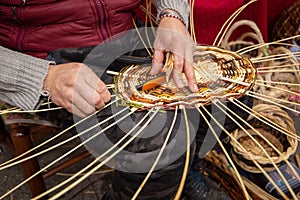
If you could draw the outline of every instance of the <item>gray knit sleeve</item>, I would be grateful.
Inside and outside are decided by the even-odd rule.
[[[190,11],[190,7],[188,1],[186,0],[156,0],[157,16],[157,20],[158,22],[158,17],[163,10],[168,9],[173,9],[177,11],[182,17],[186,25],[187,26],[188,26],[189,16]]]
[[[29,110],[34,109],[37,105],[39,101],[42,90],[44,80],[48,72],[49,63],[51,62],[41,59],[10,50],[6,48],[0,46],[0,100],[10,104],[21,108],[25,110]]]

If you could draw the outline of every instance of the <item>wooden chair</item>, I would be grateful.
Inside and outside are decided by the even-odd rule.
[[[54,126],[48,126],[36,124],[10,123],[12,124],[7,125],[1,116],[0,119],[0,142],[2,141],[7,144],[14,154],[16,156],[20,155],[29,150],[34,146],[34,141],[43,138],[43,137],[56,134],[60,129]],[[37,175],[28,182],[29,188],[33,197],[46,191],[46,186],[44,180],[60,171],[61,171],[84,159],[91,154],[87,151],[85,151],[73,157],[61,164],[54,167],[46,172],[42,174]],[[35,157],[26,161],[21,164],[25,178],[27,178],[40,171],[40,167],[39,163],[38,158]],[[27,154],[26,157],[31,155]]]

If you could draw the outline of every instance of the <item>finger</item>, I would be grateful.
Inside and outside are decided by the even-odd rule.
[[[153,57],[152,62],[152,67],[150,71],[150,75],[155,75],[159,73],[161,71],[163,63],[164,57],[164,51],[160,49],[156,49],[155,48]]]
[[[196,82],[195,73],[193,63],[193,51],[195,51],[191,48],[187,48],[185,51],[184,69],[184,72],[188,81],[189,87],[192,92],[197,92],[198,90],[198,88]]]
[[[104,99],[102,95],[98,93],[95,98],[95,105],[94,105],[96,109],[101,110],[105,107],[105,103]],[[108,102],[107,100],[106,102]]]
[[[95,100],[98,96],[99,94],[96,89],[97,89],[97,85],[96,83],[90,84],[88,84],[85,80],[79,79],[78,80],[76,83],[75,90],[74,90],[75,92],[73,101],[76,100],[75,94],[77,94],[86,102],[90,105],[94,107],[95,107]]]
[[[111,99],[111,93],[107,90],[106,90],[103,92],[97,94],[100,95],[102,100],[106,103],[110,101]],[[96,104],[97,106],[97,103]]]
[[[83,113],[85,116],[91,114],[96,111],[95,106],[96,105],[92,105],[85,100],[78,92],[75,92],[73,98],[73,108],[71,109],[76,109],[72,111],[74,114],[74,111],[77,111],[82,114],[80,115],[81,117]],[[104,103],[102,100],[102,104],[104,107]]]
[[[105,87],[105,85],[101,80],[95,73],[93,70],[87,67],[84,67],[82,72],[84,72],[80,75],[82,75],[83,79],[86,83],[87,84],[92,88],[97,91],[100,90],[104,89]]]
[[[82,118],[87,116],[88,115],[84,113],[74,105],[72,106],[72,110],[68,112],[71,112],[76,115],[80,117],[82,117]]]
[[[80,86],[78,90],[79,95],[81,96],[84,101],[85,101],[91,106],[100,110],[104,108],[106,102],[109,102],[111,98],[111,96],[105,85],[102,81],[98,81],[98,85],[97,85],[94,90],[94,87],[90,87],[90,85],[86,84],[80,84]]]
[[[110,101],[111,97],[111,95],[107,88],[107,87],[103,81],[99,80],[96,88],[97,93],[96,98],[95,97],[96,102],[98,102],[97,99],[100,98],[106,103]],[[95,104],[98,105],[97,103]]]
[[[95,98],[95,106],[98,110],[102,110],[104,108],[105,104],[106,103],[110,101],[111,97],[111,95],[108,90],[105,90],[100,93],[97,92]]]
[[[96,91],[99,93],[104,94],[108,94],[109,92],[107,88],[107,87],[103,81],[99,80],[97,84]]]
[[[86,88],[82,87],[80,87],[80,93],[91,105],[95,105],[95,107],[99,109],[103,107],[103,101],[105,102],[109,102],[111,98],[111,96],[104,82],[100,80],[100,79],[91,69],[87,75],[86,75],[84,79],[85,83],[87,86]],[[92,98],[90,97],[94,97],[94,99]]]
[[[182,56],[180,56],[176,54],[174,56],[175,61],[174,62],[173,74],[173,78],[175,85],[179,88],[183,88],[184,86],[183,79],[182,75],[183,69],[184,60],[183,60]]]

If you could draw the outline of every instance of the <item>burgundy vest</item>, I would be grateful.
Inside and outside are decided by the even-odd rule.
[[[133,10],[141,4],[141,0],[51,0],[0,0],[0,45],[5,47],[38,57],[45,58],[49,51],[60,48],[71,48],[97,45],[106,39],[114,35],[132,28],[132,16]]]

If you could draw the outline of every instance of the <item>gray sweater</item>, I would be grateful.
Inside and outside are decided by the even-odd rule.
[[[14,51],[8,49],[0,46],[0,100],[23,109],[28,110],[34,109],[38,104],[42,91],[43,83],[46,76],[48,72],[48,67],[51,62],[41,59],[37,58]],[[187,0],[157,0],[156,3],[158,14],[163,10],[169,8],[173,9],[179,12],[183,18],[186,24],[188,24],[189,9],[189,5]]]

